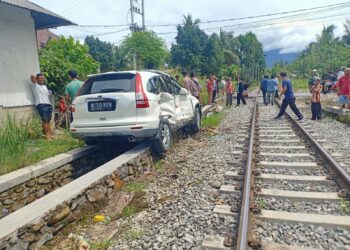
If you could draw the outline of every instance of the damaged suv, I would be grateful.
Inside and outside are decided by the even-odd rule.
[[[200,131],[201,121],[201,106],[199,101],[178,84],[174,78],[167,74],[159,71],[144,71],[135,71],[113,72],[91,75],[81,88],[72,105],[73,120],[70,130],[73,137],[85,140],[88,145],[106,141],[118,141],[125,140],[132,142],[148,139],[152,141],[153,150],[157,153],[162,153],[166,151],[171,147],[173,139],[173,134],[178,130],[185,127],[189,129],[194,133]]]

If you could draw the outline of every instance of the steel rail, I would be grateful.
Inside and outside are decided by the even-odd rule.
[[[346,186],[350,187],[350,176],[339,163],[335,160],[333,156],[332,156],[323,148],[321,144],[317,142],[307,130],[297,121],[292,117],[290,113],[286,111],[287,117],[291,120],[293,124],[295,124],[304,135],[317,149],[321,154],[324,159],[326,160],[333,170],[335,170],[340,178]],[[280,108],[280,102],[276,101],[276,102]]]
[[[258,101],[256,96],[252,118],[250,136],[248,152],[247,166],[246,167],[243,192],[242,199],[242,204],[240,214],[240,220],[238,233],[237,244],[237,250],[244,250],[247,248],[248,238],[249,213],[250,209],[250,203],[251,181],[252,169],[253,161],[253,157],[254,139],[256,119],[257,107]]]

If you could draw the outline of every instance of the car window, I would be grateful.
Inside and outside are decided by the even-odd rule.
[[[176,83],[176,82],[169,79],[168,79],[167,83],[166,81],[169,91],[169,93],[176,95],[178,95],[180,91],[181,88],[179,84]]]
[[[126,92],[135,92],[135,74],[109,74],[107,75],[100,75],[92,77],[83,85],[78,95],[84,95],[100,93]]]
[[[149,79],[149,81],[147,83],[147,91],[151,93],[158,94],[159,90],[158,92],[157,81],[156,77]]]
[[[168,92],[168,89],[162,78],[163,77],[154,77],[149,80],[147,84],[147,91],[153,93],[157,94],[161,92]]]

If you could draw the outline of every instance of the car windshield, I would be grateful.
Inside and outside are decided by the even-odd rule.
[[[122,74],[112,74],[95,76],[89,79],[83,86],[81,90],[79,95],[84,95],[102,93],[125,92],[135,92],[135,75],[128,73],[124,73]]]

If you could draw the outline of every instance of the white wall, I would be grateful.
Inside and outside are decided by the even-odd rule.
[[[38,55],[35,31],[34,21],[31,16],[30,11],[22,9],[2,3],[0,3],[0,107],[13,107],[17,106],[34,105],[33,96],[30,87],[30,75],[39,72],[39,66]]]

